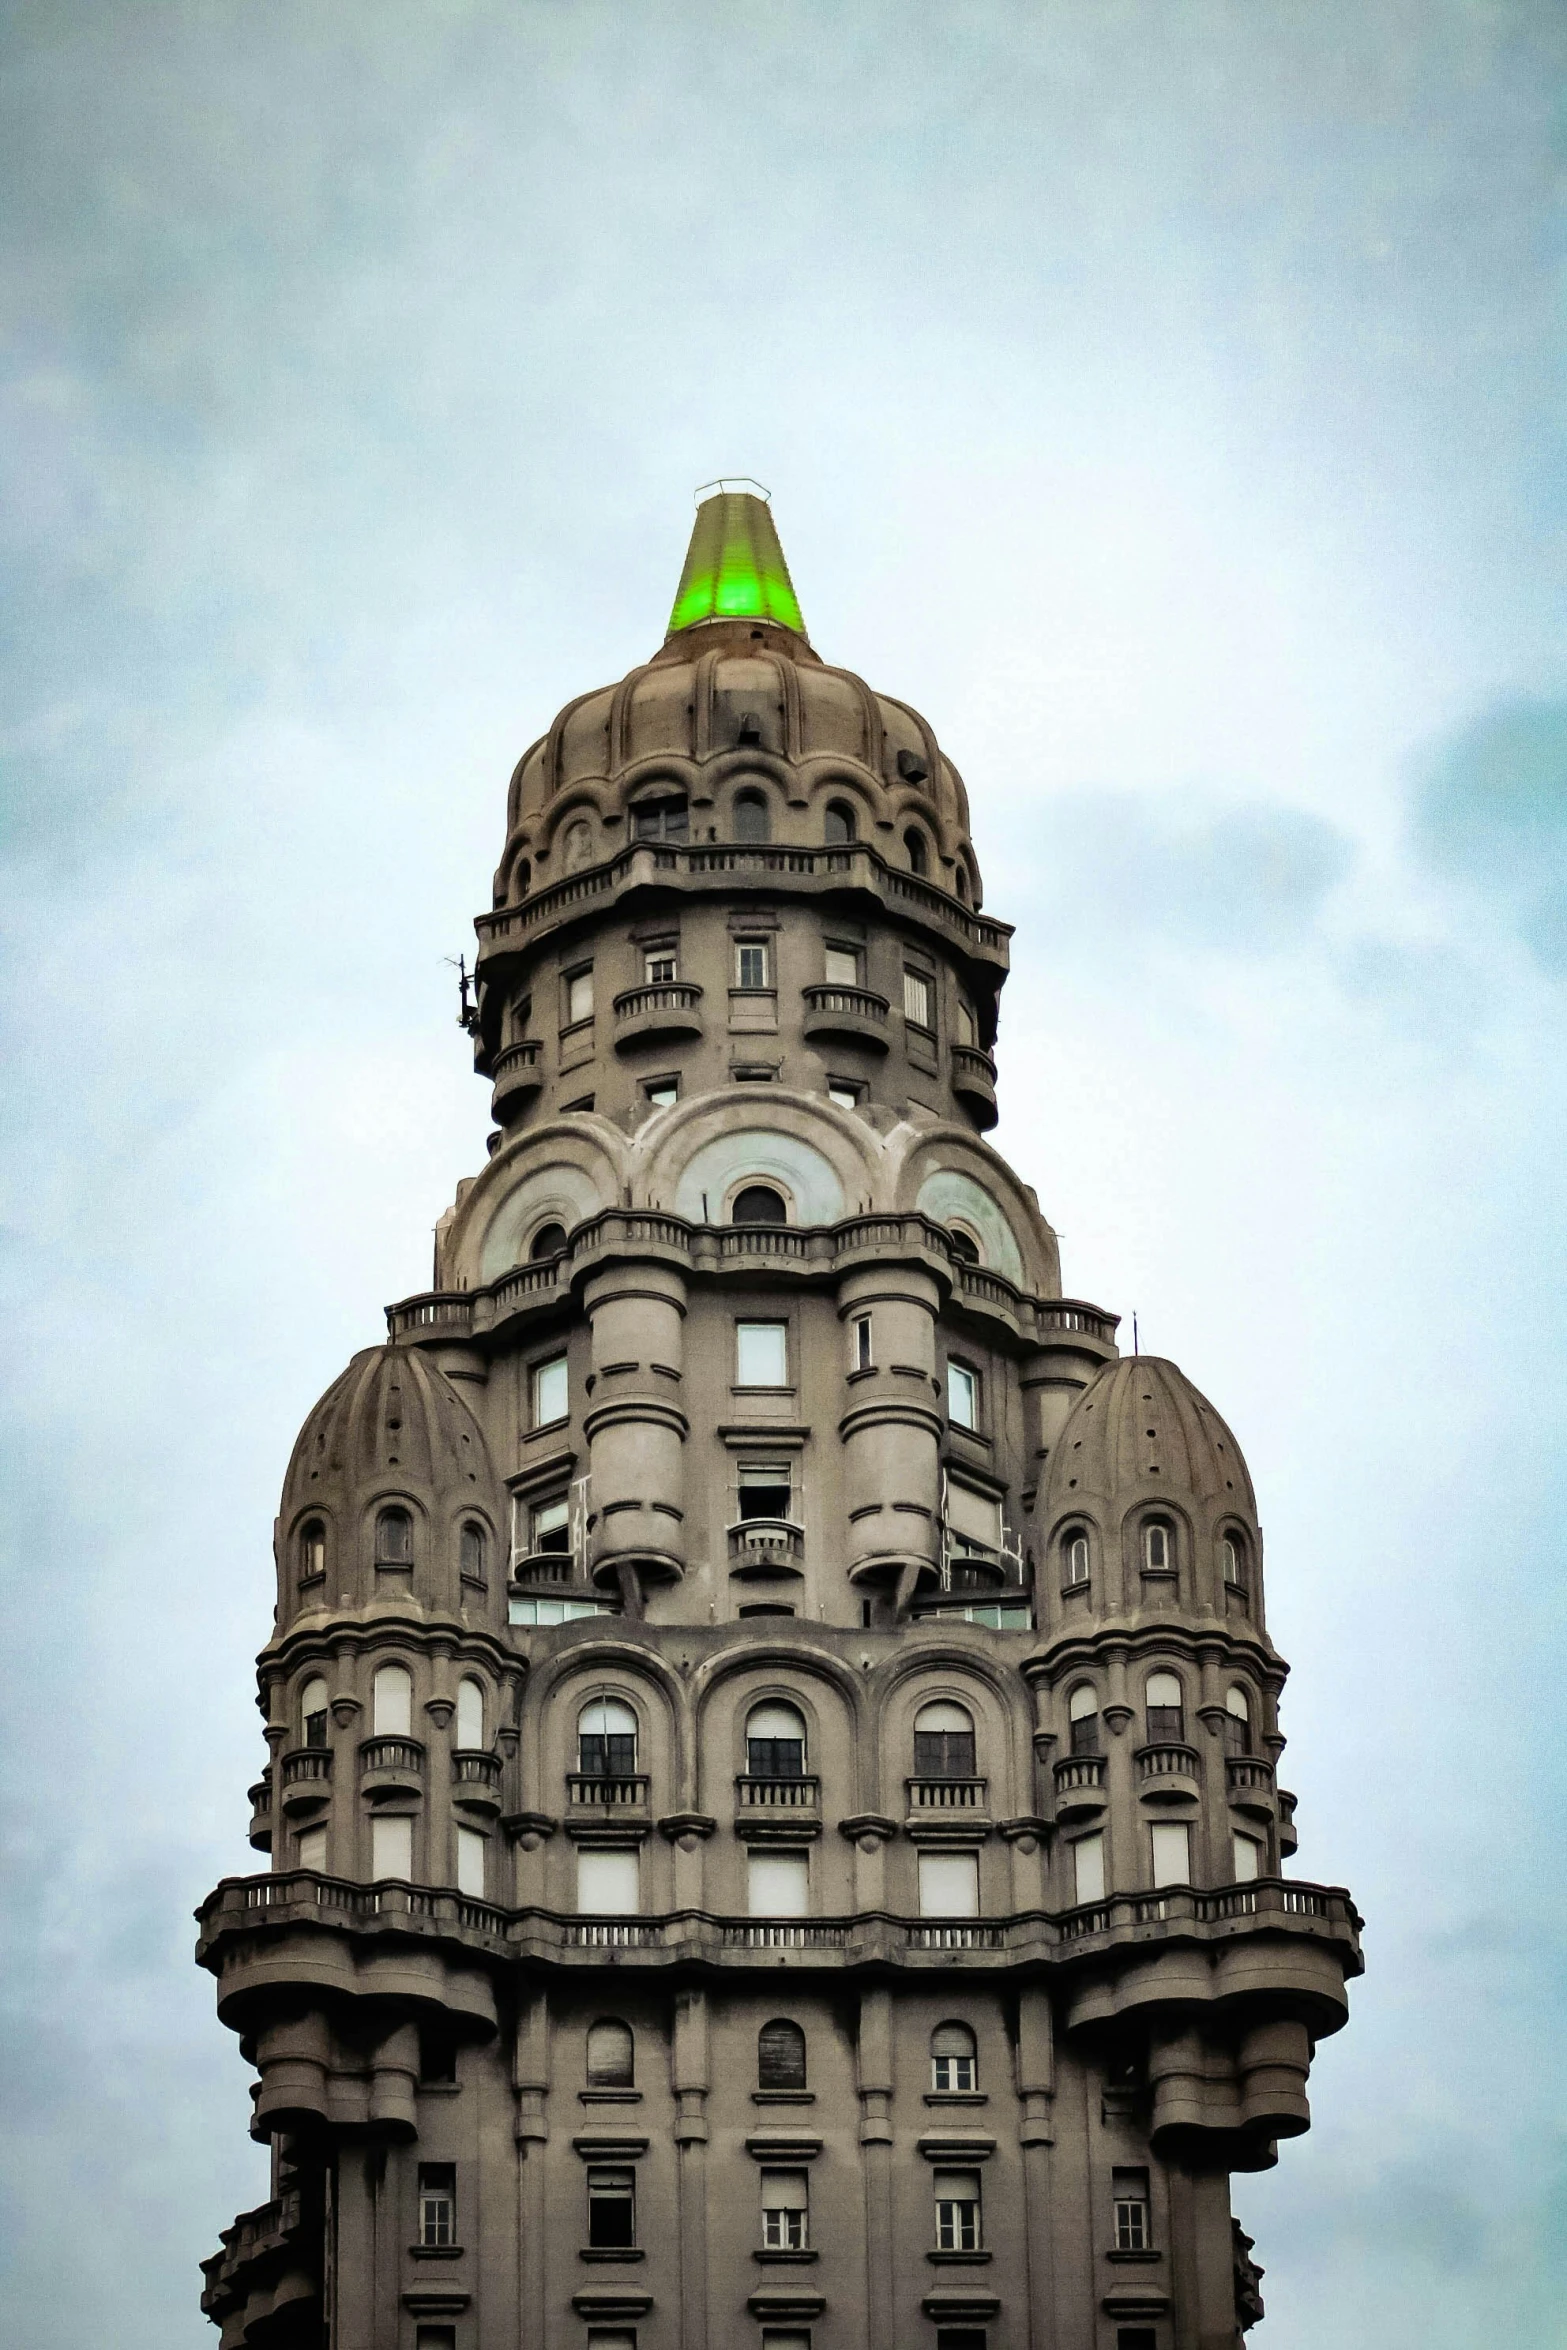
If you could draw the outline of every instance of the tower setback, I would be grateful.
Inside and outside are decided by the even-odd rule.
[[[1010,929],[984,912],[964,786],[921,716],[813,651],[765,499],[726,483],[702,503],[663,648],[619,683],[570,702],[513,773],[492,909],[478,919],[474,1063],[493,1088],[491,1155],[438,1225],[432,1289],[388,1309],[387,1341],[358,1355],[307,1418],[275,1527],[279,1605],[258,1673],[270,1760],[251,1794],[250,1840],[270,1866],[221,1883],[200,1909],[198,1956],[257,2076],[253,2133],[272,2147],[273,2198],[226,2230],[202,2302],[231,2350],[1231,2350],[1262,2308],[1228,2184],[1304,2129],[1314,2042],[1344,2023],[1360,1923],[1347,1893],[1280,1873],[1295,1847],[1254,1491],[1230,1429],[1172,1362],[1117,1352],[1115,1316],[1062,1294],[1057,1241],[1032,1192],[983,1138],[997,1117],[994,1046]]]

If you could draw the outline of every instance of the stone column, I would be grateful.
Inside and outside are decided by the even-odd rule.
[[[844,1324],[846,1360],[850,1343],[848,1324],[867,1312],[872,1320],[872,1368],[848,1371],[851,1401],[838,1423],[843,1448],[850,1581],[896,1591],[899,1607],[906,1605],[919,1581],[932,1575],[940,1558],[940,1491],[939,1446],[943,1423],[935,1388],[935,1328],[940,1295],[935,1280],[915,1267],[892,1263],[855,1269],[838,1284],[838,1313]]]
[[[517,2155],[517,2257],[519,2277],[519,2350],[544,2350],[546,2335],[546,2268],[545,2149],[549,2133],[545,2108],[549,2085],[549,2016],[547,1994],[542,1985],[525,1985],[520,1992],[513,2056],[513,2084],[516,2100],[515,2136]]]
[[[1020,1993],[1018,2013],[1018,2091],[1020,2103],[1019,2136],[1023,2173],[1028,2324],[1028,2350],[1050,2350],[1055,2338],[1053,2312],[1051,2164],[1054,2135],[1054,2068],[1053,2019],[1048,1993],[1039,1985],[1028,1985]]]
[[[611,1265],[588,1282],[585,1301],[591,1320],[593,1389],[583,1426],[590,1446],[589,1565],[598,1580],[618,1582],[631,1608],[640,1608],[641,1591],[648,1582],[679,1580],[685,1567],[685,1440],[688,1424],[682,1405],[685,1280],[679,1271],[659,1261]]]
[[[708,2135],[706,2103],[710,2082],[709,2022],[706,1990],[693,1988],[677,1992],[675,2002],[672,2081],[677,2106],[674,2128],[677,2156],[681,2350],[706,2350],[708,2333],[707,2189],[706,2158]]]
[[[861,2107],[860,2141],[864,2174],[866,2241],[866,2350],[894,2350],[895,2330],[893,2197],[892,2192],[892,1996],[885,1987],[868,1991],[861,1998],[857,2047],[858,2091]]]

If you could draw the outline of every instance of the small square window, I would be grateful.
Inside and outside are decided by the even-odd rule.
[[[567,1026],[590,1020],[594,1014],[594,984],[592,967],[588,967],[567,975],[565,982],[565,1016]]]
[[[567,1418],[569,1406],[567,1358],[564,1353],[535,1365],[533,1373],[533,1425],[536,1429]]]
[[[931,979],[907,967],[904,972],[904,1013],[907,1021],[926,1030],[934,1030],[934,992]]]
[[[658,1109],[673,1106],[679,1097],[679,1080],[675,1075],[650,1081],[644,1087],[644,1095],[651,1107]]]
[[[978,1374],[965,1365],[949,1360],[947,1370],[948,1415],[952,1425],[971,1431],[977,1431],[979,1423],[980,1384]]]
[[[768,947],[765,941],[740,941],[736,948],[736,985],[742,989],[763,989],[769,985],[768,970],[769,964]]]
[[[852,1111],[858,1107],[861,1098],[860,1089],[854,1085],[830,1079],[828,1087],[829,1100],[839,1108]]]
[[[861,966],[858,950],[851,947],[828,945],[824,954],[824,979],[829,986],[859,987]]]
[[[657,985],[674,983],[678,977],[678,960],[676,950],[671,946],[661,946],[646,950],[644,961],[644,975],[646,984]]]
[[[781,1321],[741,1322],[737,1324],[737,1361],[736,1384],[741,1387],[782,1387],[788,1384],[787,1325]]]

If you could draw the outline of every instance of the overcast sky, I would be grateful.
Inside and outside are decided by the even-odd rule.
[[[1350,2028],[1318,2053],[1312,2134],[1235,2194],[1267,2272],[1265,2350],[1538,2350],[1564,2304],[1562,1417],[1567,804],[1563,289],[1567,14],[1544,0],[1028,0],[1026,5],[330,0],[324,5],[13,0],[0,11],[6,1052],[7,1709],[8,2331],[32,2350],[197,2350],[197,2261],[267,2188],[239,2057],[190,1958],[193,1906],[221,1873],[250,1869],[244,1790],[262,1763],[251,1662],[271,1619],[270,1523],[293,1434],[315,1396],[428,1272],[430,1229],[487,1131],[446,968],[488,900],[511,763],[569,696],[619,675],[661,640],[698,482],[739,471],[766,481],[814,643],[927,713],[968,782],[990,908],[1020,926],[1001,1028],[1002,1145],[1062,1233],[1066,1287],[1130,1316],[1232,1419],[1259,1484],[1305,1876],[1351,1886],[1369,1921]]]

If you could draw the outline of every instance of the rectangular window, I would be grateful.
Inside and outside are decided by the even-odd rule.
[[[975,1853],[921,1852],[918,1861],[918,1881],[920,1916],[930,1918],[972,1918],[979,1915],[978,1857]]]
[[[454,2247],[457,2242],[455,2202],[455,2167],[447,2164],[428,2164],[419,2166],[418,2177],[419,2201],[419,2242],[426,2247]]]
[[[947,1480],[946,1517],[949,1551],[957,1555],[970,1555],[994,1559],[1000,1557],[1002,1527],[1001,1506],[996,1498],[954,1477]]]
[[[851,1324],[851,1355],[852,1367],[856,1370],[870,1370],[873,1366],[872,1338],[873,1334],[871,1316],[855,1317]]]
[[[764,2248],[775,2250],[804,2250],[808,2243],[808,2195],[807,2174],[802,2170],[764,2170],[761,2179],[761,2193]]]
[[[956,1026],[958,1042],[974,1048],[978,1044],[977,1024],[972,1009],[965,999],[958,997],[956,1004]]]
[[[829,1099],[833,1104],[841,1109],[852,1111],[858,1107],[860,1099],[860,1088],[831,1079],[828,1087]]]
[[[949,1420],[954,1426],[977,1432],[979,1421],[980,1382],[977,1373],[963,1364],[949,1360],[947,1367],[947,1392]]]
[[[790,1468],[788,1462],[766,1462],[746,1461],[739,1464],[737,1472],[737,1500],[739,1517],[742,1521],[753,1518],[788,1520],[791,1515],[792,1491]]]
[[[1190,1861],[1190,1829],[1186,1822],[1157,1823],[1150,1829],[1152,1854],[1152,1881],[1155,1887],[1190,1883],[1191,1874]]]
[[[1145,2169],[1118,2168],[1113,2171],[1113,2216],[1115,2248],[1120,2251],[1142,2251],[1150,2248],[1148,2174]]]
[[[941,2327],[937,2329],[935,2350],[987,2350],[987,2336],[984,2327]]]
[[[672,1107],[679,1097],[679,1085],[677,1076],[650,1081],[644,1087],[644,1096],[652,1108]]]
[[[976,1747],[973,1729],[916,1729],[913,1736],[915,1776],[922,1779],[972,1779],[976,1774]]]
[[[644,961],[644,976],[646,984],[657,985],[674,983],[678,977],[678,961],[675,949],[667,945],[646,950]]]
[[[588,967],[567,975],[565,981],[565,1020],[567,1026],[590,1020],[594,1014],[594,983],[592,967]]]
[[[936,2218],[936,2249],[946,2251],[978,2251],[981,2247],[981,2214],[979,2173],[938,2171],[934,2175]]]
[[[530,1544],[532,1553],[567,1554],[570,1550],[570,1510],[567,1496],[559,1495],[534,1505],[531,1513]]]
[[[824,956],[824,977],[827,985],[857,988],[860,983],[860,958],[857,950],[840,946],[827,946]]]
[[[1075,1901],[1079,1904],[1098,1902],[1104,1900],[1106,1882],[1104,1837],[1101,1831],[1076,1839],[1071,1848],[1075,1879]]]
[[[405,1814],[375,1817],[371,1822],[371,1874],[373,1880],[392,1879],[412,1880],[412,1818]]]
[[[584,1915],[630,1916],[638,1912],[640,1894],[638,1855],[635,1849],[605,1850],[580,1847],[577,1854],[577,1913]]]
[[[1242,1883],[1255,1881],[1262,1873],[1262,1846],[1258,1840],[1237,1831],[1233,1837],[1233,1866],[1235,1881]]]
[[[736,985],[742,989],[765,989],[768,985],[769,956],[767,943],[763,941],[740,941],[736,948]]]
[[[508,1621],[513,1625],[525,1627],[546,1627],[566,1622],[618,1613],[618,1609],[609,1604],[585,1600],[531,1597],[511,1597],[508,1606]]]
[[[809,1867],[807,1854],[753,1850],[748,1858],[748,1913],[757,1918],[793,1918],[809,1915]]]
[[[761,2339],[762,2350],[811,2350],[811,2334],[806,2330],[764,2328]]]
[[[295,1851],[295,1864],[299,1869],[325,1873],[327,1854],[327,1831],[325,1827],[316,1827],[301,1831],[296,1838]]]
[[[927,1030],[934,1030],[933,1005],[933,986],[929,978],[911,969],[905,968],[903,979],[903,1004],[906,1021]]]
[[[635,2245],[635,2173],[629,2168],[590,2168],[587,2175],[588,2211],[588,2245],[596,2249],[625,2249]]]
[[[565,1354],[560,1354],[534,1366],[532,1377],[533,1427],[539,1428],[567,1418],[569,1401],[567,1358]]]
[[[419,2325],[416,2334],[416,2350],[455,2350],[456,2338],[455,2328],[448,2326],[435,2326]]]
[[[475,1830],[460,1825],[456,1831],[457,1888],[460,1893],[475,1899],[483,1900],[486,1892],[486,1837]]]
[[[787,1325],[782,1322],[741,1322],[737,1324],[737,1361],[736,1384],[741,1387],[782,1387],[788,1384]]]

